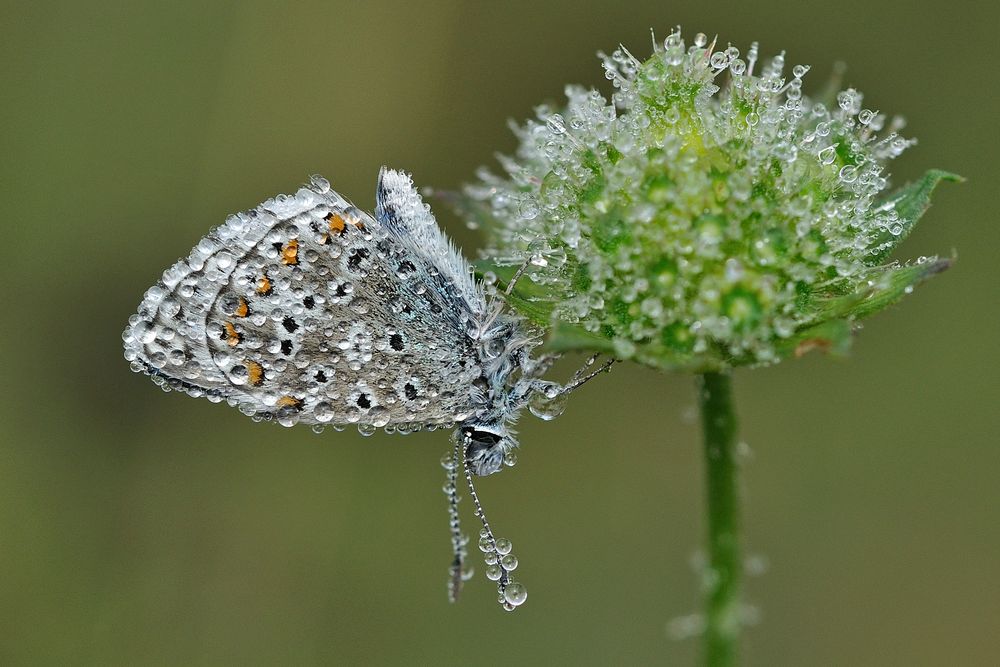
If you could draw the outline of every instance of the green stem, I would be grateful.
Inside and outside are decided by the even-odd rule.
[[[707,372],[701,376],[699,398],[703,429],[707,487],[708,539],[708,566],[705,575],[706,608],[705,649],[705,664],[709,667],[728,667],[736,664],[737,643],[740,626],[740,590],[742,569],[739,545],[739,520],[737,482],[738,465],[736,460],[737,422],[731,391],[731,376],[726,373]]]

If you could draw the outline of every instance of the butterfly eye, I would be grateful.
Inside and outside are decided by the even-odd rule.
[[[468,437],[468,442],[465,452],[465,457],[475,475],[480,476],[486,476],[497,472],[501,469],[504,455],[503,448],[499,445],[503,439],[501,435],[488,431],[473,429],[465,430]]]

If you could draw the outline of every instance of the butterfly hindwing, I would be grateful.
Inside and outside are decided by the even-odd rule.
[[[483,298],[465,264],[442,233],[411,187],[395,187],[385,199],[380,185],[378,220],[359,210],[317,178],[294,196],[278,197],[231,219],[200,241],[189,257],[175,264],[148,293],[125,333],[126,356],[165,387],[232,403],[246,414],[276,419],[281,423],[448,424],[463,420],[474,410],[477,395],[473,383],[482,373],[466,330],[472,313],[485,309]]]

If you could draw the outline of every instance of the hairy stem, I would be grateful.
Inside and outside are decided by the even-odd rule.
[[[727,373],[708,372],[700,377],[699,401],[703,428],[707,489],[708,539],[708,562],[704,584],[706,597],[705,664],[709,667],[727,667],[736,664],[737,643],[740,626],[740,606],[741,562],[739,544],[739,525],[736,448],[737,444],[737,421],[731,393],[731,376]]]

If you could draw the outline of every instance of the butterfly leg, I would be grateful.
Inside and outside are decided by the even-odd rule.
[[[535,378],[539,378],[548,372],[556,361],[562,357],[562,353],[547,353],[540,356],[536,359],[526,358],[522,364],[522,372],[526,377]]]
[[[465,568],[466,548],[467,538],[462,534],[458,506],[459,497],[457,488],[460,463],[460,449],[462,445],[462,438],[457,431],[453,437],[454,444],[450,456],[443,459],[442,464],[447,470],[447,483],[444,489],[448,499],[449,524],[453,553],[453,560],[449,570],[448,592],[449,602],[457,602],[463,583],[466,578]]]
[[[619,360],[610,359],[601,365],[598,369],[586,374],[587,370],[593,366],[599,355],[595,354],[583,365],[565,385],[540,379],[536,375],[525,372],[525,376],[517,382],[510,395],[511,404],[517,408],[527,404],[532,394],[542,394],[549,402],[566,396],[601,373],[608,372],[611,366]]]
[[[615,359],[609,359],[596,370],[586,375],[584,375],[589,368],[596,362],[600,355],[599,353],[593,355],[585,362],[584,366],[577,370],[573,377],[563,388],[560,393],[565,394],[573,391],[598,375],[604,372],[609,372],[612,365],[618,361]]]
[[[526,260],[515,272],[504,290],[504,294],[508,296],[512,293],[516,285],[519,280],[527,270],[530,265],[530,260]]]

